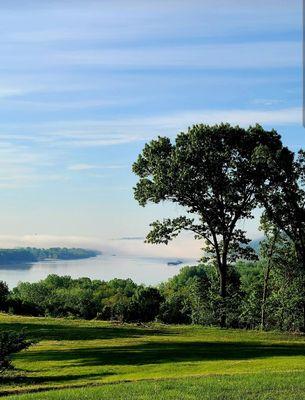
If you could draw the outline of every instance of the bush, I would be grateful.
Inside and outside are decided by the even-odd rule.
[[[222,300],[219,294],[219,279],[213,265],[200,265],[192,267],[185,267],[180,270],[179,274],[160,286],[161,293],[165,299],[160,308],[159,319],[166,323],[189,323],[207,325],[218,325],[221,318],[221,311],[223,308],[221,305]],[[241,298],[239,273],[231,266],[228,271],[228,275],[227,318],[229,326],[238,326]]]
[[[13,289],[9,297],[9,308],[13,313],[37,316],[66,317],[70,316],[78,318],[90,319],[97,318],[107,320],[115,320],[125,322],[141,321],[146,322],[154,320],[159,311],[160,305],[162,298],[158,289],[135,284],[131,279],[114,279],[108,282],[96,280],[92,280],[88,278],[72,279],[71,277],[63,276],[49,275],[46,279],[33,283],[23,282]]]
[[[0,311],[7,311],[8,307],[8,301],[9,291],[8,287],[6,283],[2,281],[0,281]]]
[[[163,299],[158,289],[150,287],[141,287],[136,290],[134,295],[132,296],[129,308],[129,320],[132,321],[145,322],[154,321],[159,312],[160,306]]]
[[[11,361],[11,355],[19,352],[29,347],[32,343],[26,339],[24,333],[18,333],[11,331],[0,332],[0,371],[1,373],[8,369],[14,368]]]

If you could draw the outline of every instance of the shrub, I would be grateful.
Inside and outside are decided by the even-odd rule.
[[[8,369],[13,368],[11,357],[12,354],[17,353],[29,347],[32,343],[25,338],[25,334],[23,332],[19,333],[11,331],[4,331],[0,333],[0,371],[1,373]]]
[[[8,301],[9,291],[8,287],[6,283],[2,281],[0,281],[0,311],[7,311],[8,305]]]

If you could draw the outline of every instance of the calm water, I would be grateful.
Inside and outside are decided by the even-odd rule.
[[[94,279],[109,280],[113,278],[130,278],[137,283],[156,284],[169,278],[177,274],[182,266],[196,264],[195,260],[182,260],[184,264],[176,265],[167,265],[167,261],[175,261],[175,259],[143,258],[120,256],[102,255],[97,257],[81,260],[57,261],[47,261],[28,264],[24,264],[4,266],[0,266],[0,280],[6,281],[10,288],[15,286],[21,281],[34,282],[44,278],[50,274],[64,275],[68,275],[74,278],[83,277],[89,277]]]

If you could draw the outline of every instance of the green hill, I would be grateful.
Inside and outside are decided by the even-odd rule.
[[[249,399],[305,399],[305,344],[303,336],[276,333],[272,332],[267,333],[229,329],[205,328],[197,326],[168,326],[157,324],[145,326],[106,323],[101,321],[87,321],[11,316],[0,314],[0,329],[26,330],[28,338],[38,341],[30,349],[17,354],[13,359],[16,370],[1,378],[1,395],[11,394],[8,399],[93,399]]]

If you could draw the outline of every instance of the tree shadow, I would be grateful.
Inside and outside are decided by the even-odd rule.
[[[79,326],[72,324],[70,326],[67,320],[64,325],[54,323],[46,324],[21,322],[7,323],[0,323],[0,330],[9,330],[20,331],[24,330],[28,339],[36,341],[45,340],[54,340],[58,341],[67,340],[90,340],[124,338],[134,338],[149,335],[169,335],[175,333],[164,328],[165,329],[156,329],[148,327],[138,327],[135,325],[124,325],[90,326],[89,320],[87,326]]]
[[[116,375],[112,372],[101,372],[99,373],[81,374],[77,375],[75,374],[71,374],[47,376],[31,376],[23,374],[18,375],[14,374],[7,374],[0,377],[0,385],[10,385],[10,384],[14,385],[18,384],[19,385],[31,385],[53,383],[68,383],[73,381],[77,381],[79,379],[84,379],[88,380],[93,379],[100,377],[101,378],[107,376]]]
[[[126,365],[135,365],[156,364],[176,362],[186,362],[228,360],[245,360],[259,358],[272,357],[305,356],[305,344],[274,344],[266,345],[261,343],[249,342],[171,342],[156,342],[152,343],[146,343],[124,346],[117,346],[71,349],[55,351],[51,350],[46,351],[24,352],[17,356],[31,362],[48,361],[71,361],[77,366]]]

